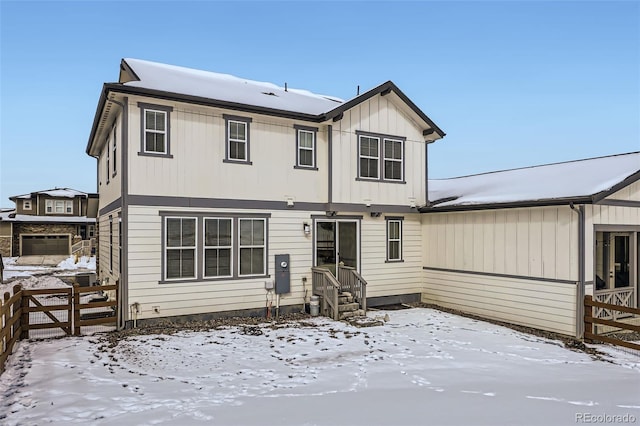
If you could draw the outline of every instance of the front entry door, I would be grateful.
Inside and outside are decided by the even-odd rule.
[[[329,269],[335,276],[337,267],[340,263],[358,269],[359,259],[359,253],[358,222],[351,220],[318,220],[316,224],[315,237],[316,235],[315,254],[315,266]]]

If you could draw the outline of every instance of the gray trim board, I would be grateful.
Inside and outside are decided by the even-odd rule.
[[[640,225],[621,225],[599,224],[594,224],[594,232],[640,232]]]
[[[223,159],[223,163],[230,163],[251,165],[252,163],[250,159],[250,124],[253,118],[226,114],[222,114],[225,121],[225,158]],[[230,144],[230,140],[229,125],[231,121],[245,124],[246,133],[245,160],[229,158]]]
[[[115,200],[106,206],[99,210],[98,216],[102,216],[115,210],[122,207],[122,197]]]
[[[579,204],[591,204],[591,198],[587,197],[578,197],[574,198],[563,198],[525,201],[505,203],[483,204],[455,206],[438,207],[438,201],[443,202],[452,200],[450,199],[431,201],[430,205],[418,209],[422,213],[438,213],[462,211],[471,211],[490,210],[515,208],[538,207],[564,205],[568,206],[572,203]]]
[[[311,218],[314,219],[326,220],[329,219],[329,220],[334,219],[343,219],[358,220],[362,220],[364,216],[360,215],[337,215],[333,216],[321,215],[311,215]]]
[[[635,173],[629,176],[622,181],[618,183],[608,190],[607,191],[603,191],[592,196],[592,203],[598,203],[603,200],[607,197],[611,195],[625,187],[639,180],[640,180],[640,170]]]
[[[288,210],[311,211],[327,211],[363,213],[375,212],[400,214],[401,213],[410,214],[419,212],[415,209],[408,206],[390,205],[373,205],[369,207],[363,204],[331,203],[331,210],[327,210],[330,206],[326,203],[302,202],[295,202],[293,207],[288,207],[286,201],[264,200],[226,199],[161,196],[129,195],[128,205],[150,206],[163,207],[206,208],[222,208],[241,209],[264,210]]]
[[[367,298],[367,307],[382,307],[388,305],[392,305],[412,303],[416,303],[421,302],[422,293],[411,293],[409,294],[395,295],[387,296],[371,297]]]
[[[640,208],[640,201],[626,200],[607,199],[603,199],[603,200],[597,202],[596,205],[602,205],[620,207],[625,207]]]
[[[173,111],[173,107],[142,102],[138,102],[137,105],[140,109],[140,118],[141,116],[140,130],[141,134],[140,139],[140,149],[137,155],[172,158],[171,151],[171,112]],[[165,153],[160,152],[146,151],[145,140],[145,111],[147,110],[159,111],[165,113],[166,121],[165,136],[166,134],[165,143]]]
[[[554,279],[539,277],[535,277],[516,275],[473,271],[450,269],[446,268],[428,267],[425,266],[421,269],[431,271],[456,273],[474,275],[494,277],[503,278],[516,279],[545,282],[576,285],[577,283],[576,281],[568,280]]]

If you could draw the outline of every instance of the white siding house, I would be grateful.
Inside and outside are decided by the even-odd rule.
[[[427,205],[426,145],[445,134],[390,81],[348,101],[226,75],[132,59],[122,59],[119,82],[104,84],[86,151],[98,160],[100,207],[100,259],[97,272],[103,281],[120,283],[119,317],[121,327],[133,320],[148,320],[171,316],[225,314],[264,314],[266,305],[273,302],[285,310],[300,310],[311,294],[312,267],[321,266],[333,271],[341,264],[355,268],[368,282],[368,304],[421,299],[423,255],[420,207]],[[276,275],[275,255],[288,255],[289,286],[275,296],[266,290]]]
[[[582,303],[585,294],[593,294],[596,299],[632,307],[639,306],[638,281],[640,218],[640,152],[620,155],[449,179],[429,181],[431,204],[424,209],[422,235],[424,243],[424,301],[499,320],[580,337],[582,333]]]

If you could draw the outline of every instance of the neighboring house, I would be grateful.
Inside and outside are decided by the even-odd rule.
[[[298,310],[311,293],[312,266],[324,266],[334,271],[340,263],[356,268],[369,283],[367,290],[369,306],[390,301],[420,300],[422,289],[422,263],[421,216],[417,208],[427,204],[427,144],[445,135],[413,102],[389,81],[348,101],[226,75],[126,58],[121,62],[119,82],[104,84],[85,152],[98,159],[100,259],[97,271],[102,282],[119,282],[120,322],[181,315],[200,315],[220,312],[246,314],[265,313],[266,287],[276,274],[275,255],[288,255],[289,286],[273,301],[284,310]]]
[[[638,282],[640,257],[640,152],[440,180],[429,180],[431,205],[423,209],[424,277],[423,300],[490,318],[576,336],[582,336],[583,299],[585,294],[592,294],[596,300],[631,307],[640,306]],[[611,314],[606,310],[597,310],[601,318]]]
[[[8,198],[15,203],[15,209],[0,211],[0,254],[5,256],[42,255],[71,255],[72,245],[76,240],[89,240],[95,237],[95,227],[98,203],[98,194],[90,194],[67,188],[56,188]]]

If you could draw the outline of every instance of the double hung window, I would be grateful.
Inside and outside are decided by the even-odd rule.
[[[166,273],[165,275],[167,279],[190,278],[195,278],[196,246],[196,218],[178,218],[168,217],[166,220],[166,238],[165,242],[166,252]]]
[[[404,183],[404,138],[373,134],[367,134],[363,132],[357,132],[358,136],[358,179],[363,180],[373,180]]]

